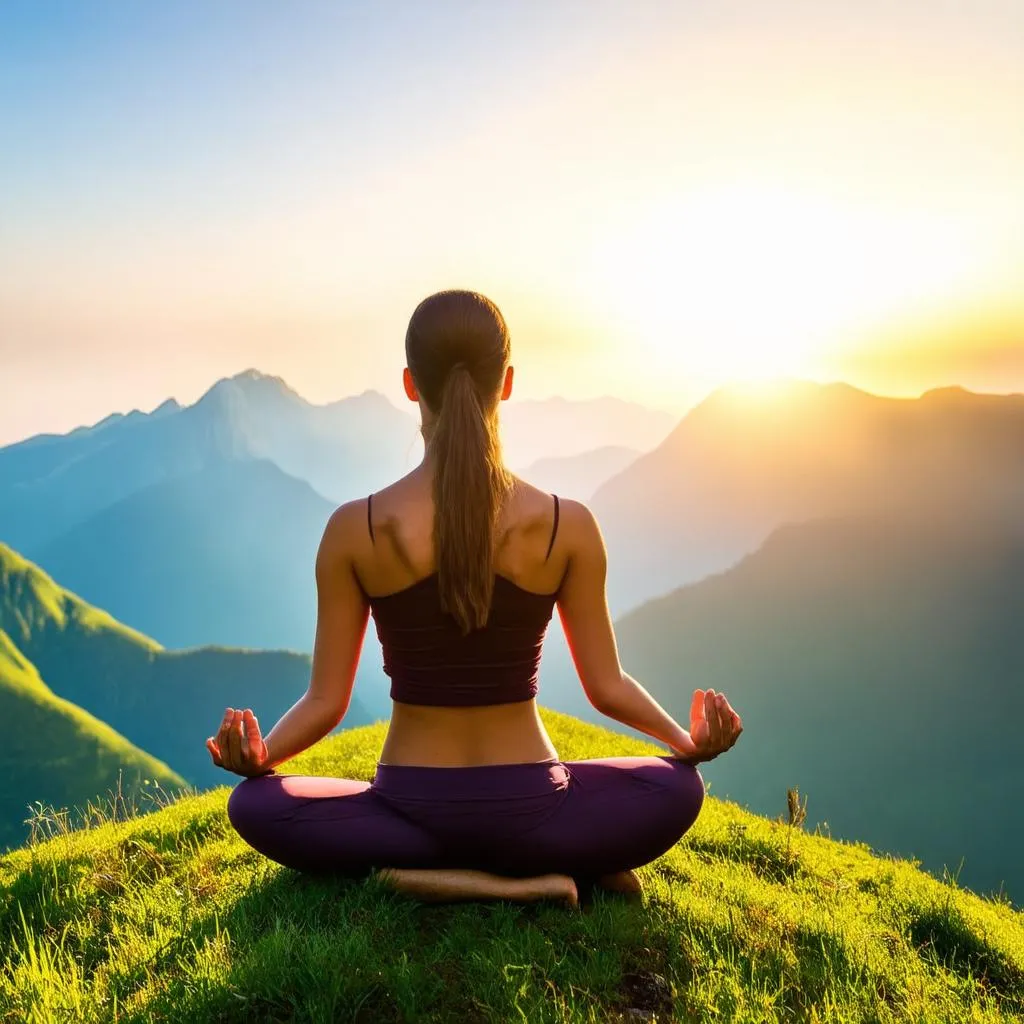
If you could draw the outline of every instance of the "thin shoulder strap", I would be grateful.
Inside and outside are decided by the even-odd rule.
[[[555,539],[558,527],[559,517],[559,500],[557,494],[553,494],[554,502],[554,523],[545,560],[546,562],[550,555]]]
[[[371,512],[372,510],[372,492],[367,499],[367,517],[369,533],[372,543],[375,543]]]

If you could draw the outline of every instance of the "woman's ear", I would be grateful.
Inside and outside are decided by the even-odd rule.
[[[501,394],[501,400],[506,400],[511,396],[513,381],[513,368],[510,364],[506,370],[505,377]]]
[[[419,401],[419,396],[409,368],[405,367],[403,370],[403,384],[406,395],[412,401]]]

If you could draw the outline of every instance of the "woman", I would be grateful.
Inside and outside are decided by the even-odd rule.
[[[326,526],[317,557],[318,616],[310,688],[264,738],[252,710],[227,709],[217,735],[206,742],[215,763],[247,778],[235,787],[227,803],[231,823],[250,845],[280,863],[300,870],[360,875],[376,868],[385,883],[426,900],[559,898],[575,905],[580,881],[634,893],[640,887],[632,870],[664,853],[693,825],[703,802],[704,785],[696,766],[734,745],[742,722],[721,693],[695,690],[688,733],[620,666],[605,596],[606,554],[598,525],[586,505],[542,492],[514,476],[502,464],[496,410],[512,390],[509,333],[494,303],[473,291],[446,291],[423,300],[411,318],[406,337],[405,392],[420,407],[426,454],[418,467],[386,489],[338,508]],[[584,691],[596,709],[667,744],[672,755],[560,761],[541,721],[535,699],[542,639],[557,606]],[[393,714],[372,782],[278,774],[275,768],[329,733],[345,716],[367,623],[372,612],[390,680]]]

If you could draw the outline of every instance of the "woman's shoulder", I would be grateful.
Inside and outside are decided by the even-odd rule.
[[[372,527],[376,527],[378,518],[396,505],[407,504],[415,494],[411,484],[410,474],[365,494],[344,502],[337,506],[328,521],[327,527],[330,532],[341,534],[348,532],[364,530],[369,534]]]
[[[383,548],[405,550],[409,542],[410,528],[413,536],[422,531],[418,524],[425,514],[427,497],[412,479],[406,477],[359,497],[351,499],[337,506],[327,521],[321,547],[339,558],[344,557],[350,562],[362,564],[374,561]]]
[[[327,520],[326,531],[333,535],[346,533],[358,524],[366,525],[369,506],[370,495],[359,498],[355,498],[342,503],[336,507]]]
[[[553,491],[546,490],[517,475],[512,472],[511,477],[514,482],[513,493],[516,500],[536,509],[550,509],[556,500],[560,508],[563,512],[567,507],[577,508],[586,508],[585,503],[568,497],[558,492],[557,488]]]
[[[596,516],[586,502],[562,495],[555,491],[546,491],[513,474],[517,504],[517,512],[520,518],[527,520],[533,518],[555,526],[561,543],[577,541],[586,544],[600,534]],[[557,514],[557,523],[552,522]]]
[[[564,529],[563,542],[572,550],[588,550],[598,547],[603,547],[603,539],[596,515],[587,503],[577,499],[561,499],[560,504],[560,535]]]
[[[327,557],[333,561],[345,556],[354,556],[363,546],[363,533],[367,534],[365,541],[369,543],[368,524],[368,497],[345,501],[335,508],[326,522],[321,541],[319,555],[321,559]]]

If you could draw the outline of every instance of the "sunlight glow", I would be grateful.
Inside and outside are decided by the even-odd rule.
[[[978,242],[970,224],[906,210],[860,209],[811,194],[744,184],[634,208],[606,228],[594,246],[584,276],[590,301],[598,305],[624,344],[684,373],[717,382],[817,375],[831,353],[891,317],[941,300],[982,270]]]

